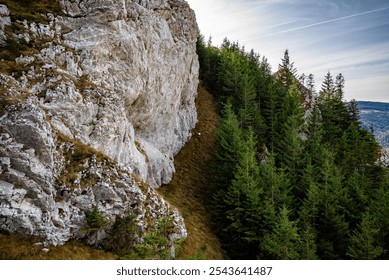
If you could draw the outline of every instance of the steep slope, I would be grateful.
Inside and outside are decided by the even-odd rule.
[[[178,207],[184,216],[188,232],[188,236],[183,245],[179,258],[185,259],[193,256],[199,253],[204,253],[207,259],[224,259],[219,240],[211,229],[211,220],[209,207],[210,183],[212,175],[210,166],[215,145],[215,139],[218,117],[216,110],[216,106],[210,93],[200,86],[198,92],[196,103],[198,115],[198,123],[196,127],[193,131],[193,135],[191,139],[175,158],[176,171],[170,184],[163,187],[158,190],[172,204]]]
[[[0,3],[0,230],[44,237],[48,244],[62,244],[72,238],[85,238],[86,214],[96,208],[111,226],[118,217],[136,214],[137,242],[142,242],[142,235],[153,228],[157,221],[167,216],[174,220],[174,229],[170,234],[171,246],[177,238],[186,237],[186,230],[181,215],[152,189],[170,181],[174,170],[173,157],[187,141],[197,118],[194,101],[197,93],[198,75],[198,61],[195,44],[198,34],[194,13],[184,0],[114,1],[110,0],[8,1]],[[90,235],[88,242],[95,244],[106,236],[108,230],[104,228]]]

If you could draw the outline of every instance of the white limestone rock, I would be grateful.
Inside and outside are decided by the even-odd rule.
[[[11,21],[8,7],[6,5],[2,4],[0,4],[0,45],[1,45],[5,42],[6,38],[4,31],[5,26],[10,25],[11,23]]]
[[[174,171],[173,156],[178,153],[188,139],[197,119],[194,101],[197,93],[199,63],[196,53],[196,41],[199,34],[194,14],[185,1],[152,0],[146,1],[114,0],[60,0],[66,16],[55,16],[48,14],[49,24],[20,21],[18,26],[24,26],[25,31],[15,34],[15,38],[22,38],[27,42],[39,42],[36,52],[16,58],[15,65],[23,70],[16,74],[0,73],[0,87],[6,97],[6,103],[0,114],[0,229],[43,236],[51,244],[62,244],[71,238],[84,238],[85,214],[95,206],[111,221],[130,213],[136,213],[140,229],[146,229],[163,216],[173,216],[176,229],[171,240],[187,236],[182,217],[151,188],[141,186],[141,179],[155,188],[170,181]],[[4,5],[0,5],[0,30],[8,23],[9,11]],[[92,151],[97,156],[84,155],[81,162],[72,163],[83,148],[88,154]],[[90,242],[95,244],[104,233]]]

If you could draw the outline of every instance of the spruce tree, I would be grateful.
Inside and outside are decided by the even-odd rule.
[[[231,103],[227,103],[224,108],[223,117],[220,122],[216,135],[217,143],[214,159],[213,170],[214,175],[213,177],[214,195],[213,212],[215,219],[216,229],[222,226],[226,223],[225,218],[226,204],[224,200],[226,192],[233,178],[244,149],[244,142],[243,133],[239,125],[238,119],[233,111]]]
[[[284,53],[284,56],[285,57],[281,58],[281,64],[279,64],[278,71],[278,75],[281,82],[287,90],[288,90],[291,85],[295,82],[297,73],[297,69],[295,68],[294,64],[295,63],[290,61],[289,52],[287,48]]]
[[[335,86],[335,98],[338,100],[342,101],[344,97],[344,94],[345,80],[342,74],[343,73],[339,73],[336,77]]]
[[[300,232],[300,244],[298,248],[298,249],[300,256],[299,258],[303,260],[314,260],[318,259],[317,253],[317,247],[316,243],[317,243],[315,230],[313,229],[311,225],[305,225],[307,226],[302,226]]]
[[[288,207],[292,207],[293,203],[293,198],[291,195],[291,189],[290,182],[285,172],[282,168],[276,168],[275,162],[274,153],[270,152],[267,156],[265,160],[261,163],[259,171],[259,183],[261,187],[264,191],[264,198],[269,204],[276,212],[280,210],[284,205]]]
[[[264,236],[263,240],[260,245],[261,253],[261,257],[264,258],[284,260],[295,260],[300,258],[299,249],[301,245],[301,240],[296,223],[296,222],[290,220],[289,216],[290,212],[287,207],[282,207],[278,215],[276,223],[272,231],[268,233]]]
[[[215,153],[215,161],[216,159],[215,168],[216,168],[215,177],[220,179],[220,186],[228,185],[231,181],[236,166],[243,151],[244,147],[244,141],[243,132],[240,126],[240,122],[234,112],[232,106],[228,101],[224,108],[223,113],[223,117],[217,130],[216,139],[217,137],[217,145]]]
[[[228,96],[233,98],[233,105],[236,106],[235,100],[234,99],[238,96],[239,92],[240,81],[242,73],[241,56],[239,52],[230,50],[226,48],[221,50],[220,54],[218,72],[218,86],[220,94],[221,95],[219,101],[225,102]]]
[[[378,259],[384,253],[384,249],[381,247],[377,241],[380,229],[375,225],[374,218],[370,213],[371,212],[366,212],[363,216],[361,223],[358,230],[354,231],[350,239],[350,244],[348,249],[347,254],[350,258],[360,260],[369,260]]]
[[[320,194],[318,215],[316,218],[316,229],[318,233],[318,254],[325,259],[342,259],[346,253],[349,224],[347,220],[349,213],[348,211],[350,202],[350,198],[347,187],[343,185],[342,175],[340,169],[334,162],[334,155],[329,151],[324,149],[323,156],[323,163],[320,169],[321,172],[319,180],[320,184]]]
[[[301,96],[296,84],[294,83],[290,88],[285,98],[280,117],[282,120],[281,129],[279,132],[279,141],[277,141],[276,150],[280,165],[285,168],[287,172],[291,173],[294,182],[296,182],[297,173],[300,165],[303,146],[302,145],[301,135],[303,130],[302,126],[304,122],[304,109],[301,100]]]
[[[246,69],[245,73],[243,73],[240,82],[239,88],[239,92],[237,97],[239,101],[238,105],[239,109],[239,113],[241,125],[242,129],[243,128],[253,127],[255,125],[255,121],[259,118],[259,109],[258,107],[254,81]]]
[[[315,166],[319,164],[322,159],[321,154],[322,149],[325,144],[323,140],[324,135],[323,120],[319,106],[315,104],[310,115],[309,116],[307,122],[307,126],[305,134],[307,139],[304,142],[304,157],[306,161],[311,163],[315,165]]]
[[[335,94],[336,90],[332,75],[331,74],[330,72],[327,72],[326,76],[324,77],[324,81],[323,81],[319,97],[322,100],[328,100],[333,98]]]
[[[359,126],[363,123],[360,120],[360,112],[359,110],[357,101],[354,99],[353,99],[348,103],[347,107],[349,118],[350,125],[351,124],[355,124]]]
[[[231,256],[235,258],[254,258],[257,252],[253,244],[258,244],[258,235],[261,231],[261,226],[263,226],[263,221],[261,220],[262,212],[261,198],[264,190],[258,185],[259,177],[259,168],[258,164],[255,137],[253,131],[249,130],[246,139],[243,152],[239,162],[231,184],[225,194],[224,199],[226,206],[226,223],[223,227],[222,237],[226,242],[226,248]]]

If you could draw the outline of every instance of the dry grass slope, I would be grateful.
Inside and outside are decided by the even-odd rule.
[[[178,258],[185,259],[192,257],[200,252],[204,252],[206,259],[215,259],[219,260],[224,258],[219,241],[211,227],[211,221],[210,212],[207,206],[210,195],[210,180],[212,176],[210,166],[215,145],[215,138],[218,121],[218,116],[216,110],[216,106],[210,93],[209,93],[200,85],[196,102],[198,117],[198,123],[196,127],[192,132],[193,136],[190,140],[175,158],[175,162],[176,172],[171,183],[159,189],[160,193],[172,204],[178,207],[184,217],[188,232],[188,237],[184,242],[180,251]]]
[[[0,234],[0,259],[7,260],[104,260],[112,260],[118,258],[114,255],[95,248],[92,248],[78,241],[71,241],[62,246],[54,247],[48,247],[49,251],[45,252],[43,247],[39,245],[35,245],[39,242],[39,239],[33,237],[16,234]]]

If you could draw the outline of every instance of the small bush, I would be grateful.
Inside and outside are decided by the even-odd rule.
[[[155,228],[143,237],[143,242],[136,244],[140,233],[136,229],[136,224],[135,215],[131,215],[124,218],[120,218],[115,222],[109,235],[103,242],[103,248],[116,254],[122,259],[130,260],[139,259],[172,259],[171,251],[169,235],[174,227],[172,218],[166,217],[159,220]],[[174,243],[179,247],[180,240]]]
[[[135,215],[130,215],[123,218],[118,218],[113,225],[108,237],[103,241],[102,247],[106,250],[114,253],[121,256],[126,254],[133,249],[133,247],[136,241],[137,236],[135,226]]]
[[[89,233],[94,233],[99,231],[105,228],[105,225],[106,227],[108,223],[106,218],[104,216],[97,208],[98,207],[93,207],[92,210],[86,213],[86,220],[87,226],[86,224],[86,229],[88,232]]]

